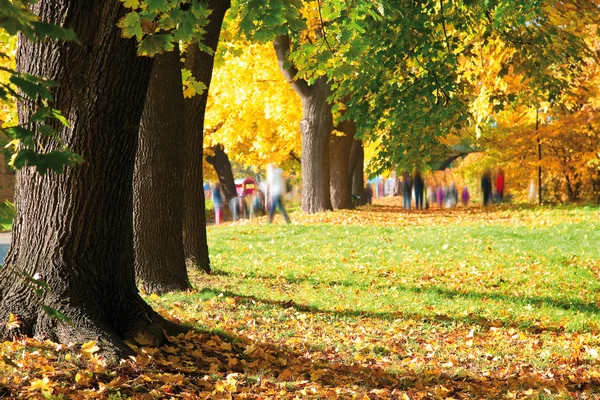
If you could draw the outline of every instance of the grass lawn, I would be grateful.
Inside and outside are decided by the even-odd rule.
[[[191,273],[195,291],[147,297],[148,301],[165,315],[198,328],[196,332],[174,339],[171,345],[155,348],[141,336],[135,344],[139,356],[119,370],[97,370],[102,361],[75,350],[70,362],[45,343],[30,344],[44,355],[45,364],[64,372],[60,379],[38,366],[29,367],[17,344],[4,344],[4,353],[24,366],[20,370],[0,374],[4,387],[15,390],[14,376],[21,377],[21,393],[41,393],[44,377],[53,382],[52,395],[125,398],[136,395],[142,398],[180,397],[187,398],[443,398],[600,398],[600,211],[596,208],[479,208],[403,212],[394,199],[356,210],[306,216],[293,212],[293,225],[285,225],[279,215],[271,226],[264,219],[208,227],[213,275]],[[74,364],[87,375],[77,383]]]

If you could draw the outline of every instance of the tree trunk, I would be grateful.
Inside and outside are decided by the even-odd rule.
[[[321,212],[332,209],[330,194],[329,143],[333,125],[332,120],[331,107],[326,100],[330,93],[329,86],[324,76],[315,81],[310,96],[302,98],[303,112],[303,119],[301,123],[302,145],[302,208],[304,212],[309,214]]]
[[[304,212],[309,214],[321,212],[332,209],[330,196],[329,145],[329,141],[333,126],[331,108],[327,100],[330,93],[330,88],[326,77],[320,77],[310,87],[307,82],[301,79],[296,79],[297,70],[287,62],[287,56],[290,47],[288,36],[279,36],[273,41],[280,68],[284,75],[301,99],[303,110],[303,118],[300,125],[300,129],[302,136],[302,208]]]
[[[362,205],[366,204],[364,176],[364,150],[362,140],[354,139],[351,150],[350,163],[352,195],[358,197],[358,204]]]
[[[356,131],[356,124],[352,121],[344,121],[339,124],[337,129],[344,133],[344,136],[332,135],[329,146],[330,170],[330,182],[331,200],[333,209],[352,209],[351,183],[350,154],[352,145]]]
[[[185,151],[184,162],[184,223],[183,236],[186,262],[188,266],[198,268],[206,272],[210,272],[210,265],[206,233],[205,199],[204,195],[202,162],[203,154],[203,134],[206,103],[211,80],[214,61],[214,57],[201,51],[198,46],[190,45],[187,50],[185,66],[190,71],[197,81],[203,82],[207,88],[203,93],[186,100],[184,111],[186,124],[184,146]],[[209,23],[206,29],[205,40],[204,44],[216,52],[221,27],[225,13],[231,4],[228,0],[208,0],[208,5],[213,11],[209,18]]]
[[[218,144],[212,147],[215,156],[206,156],[207,162],[213,166],[221,184],[226,201],[228,202],[237,195],[232,169],[231,163],[227,154],[224,150],[223,144]]]
[[[138,282],[147,293],[161,294],[166,292],[185,290],[191,287],[188,279],[183,244],[183,155],[185,122],[180,113],[184,106],[179,48],[176,44],[174,51],[155,56],[144,109],[142,115],[140,133],[136,158],[134,177],[134,240],[136,277]]]
[[[151,69],[150,58],[137,57],[135,41],[122,39],[116,24],[125,12],[118,0],[44,0],[35,4],[34,11],[45,21],[73,28],[81,44],[47,41],[35,43],[20,40],[16,65],[20,71],[53,79],[60,83],[55,94],[55,106],[69,119],[70,127],[60,127],[57,134],[64,143],[84,157],[85,163],[62,174],[49,173],[43,176],[28,168],[18,171],[17,178],[18,189],[16,196],[17,216],[14,221],[11,246],[0,274],[0,334],[7,337],[5,322],[11,312],[23,321],[22,333],[65,343],[97,340],[104,353],[112,359],[132,353],[122,338],[129,337],[139,329],[154,328],[166,322],[148,306],[139,295],[135,284],[132,218],[133,174],[139,123]],[[27,280],[14,277],[19,271],[47,282],[48,288],[38,299]],[[65,324],[45,313],[40,306],[40,299],[43,304],[61,312],[70,318],[72,324]],[[30,118],[32,111],[19,103],[19,119],[22,124]],[[54,146],[51,140],[40,136],[39,141],[50,151]]]

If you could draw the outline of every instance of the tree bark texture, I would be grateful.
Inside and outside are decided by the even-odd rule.
[[[225,151],[222,143],[212,147],[215,156],[206,156],[207,162],[212,165],[216,172],[226,200],[228,202],[237,195],[230,159]]]
[[[203,82],[207,88],[203,93],[186,100],[184,111],[186,124],[184,144],[185,151],[184,162],[184,226],[183,235],[185,255],[188,266],[197,268],[206,272],[210,272],[210,267],[206,231],[205,199],[204,195],[202,162],[203,156],[203,139],[204,121],[208,92],[210,85],[214,63],[214,57],[201,51],[198,46],[190,45],[187,50],[185,66],[190,71],[197,81]],[[226,12],[230,5],[229,0],[208,0],[208,5],[213,11],[209,18],[209,23],[206,29],[205,44],[214,51],[216,51],[222,23]]]
[[[352,145],[350,157],[351,185],[352,195],[358,198],[357,204],[362,205],[366,204],[364,174],[364,150],[362,141],[354,138]]]
[[[356,124],[352,121],[342,121],[336,129],[344,133],[344,136],[332,135],[329,145],[330,171],[330,184],[331,200],[333,209],[352,209],[351,185],[350,154],[352,145],[356,131]]]
[[[132,353],[121,339],[143,329],[165,323],[139,296],[135,283],[132,217],[132,184],[139,123],[151,69],[151,59],[137,57],[135,41],[122,39],[116,24],[125,12],[118,0],[43,0],[35,4],[34,10],[43,20],[74,29],[81,44],[45,41],[38,44],[20,40],[16,65],[20,71],[53,79],[60,83],[55,93],[55,106],[69,119],[70,127],[59,127],[58,134],[63,142],[84,157],[85,163],[61,174],[49,173],[42,176],[28,167],[18,172],[16,201],[17,213],[13,227],[12,241],[0,277],[0,335],[7,336],[5,322],[11,312],[23,321],[22,333],[66,343],[96,340],[106,355],[114,357]],[[20,271],[46,282],[49,287],[39,299],[25,280],[14,277]],[[73,323],[65,324],[43,312],[39,302],[67,315]],[[19,123],[27,121],[33,112],[19,103]],[[54,147],[51,141],[40,137],[47,151]]]
[[[148,293],[161,294],[167,292],[185,290],[191,287],[189,281],[186,267],[183,243],[183,176],[184,136],[185,122],[181,115],[184,105],[182,86],[180,54],[177,44],[174,50],[154,57],[152,72],[142,115],[134,176],[134,237],[136,277],[139,285]]]
[[[288,36],[279,36],[274,40],[274,45],[281,71],[292,86],[301,99],[303,110],[303,118],[300,125],[302,140],[302,211],[309,214],[321,212],[332,209],[330,195],[329,142],[333,126],[331,107],[327,101],[330,91],[330,87],[325,77],[320,77],[310,87],[306,81],[296,78],[297,70],[292,66],[288,66],[286,62],[290,47]]]

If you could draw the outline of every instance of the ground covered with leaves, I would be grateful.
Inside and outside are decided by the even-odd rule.
[[[403,212],[393,200],[356,210],[306,216],[292,214],[293,224],[266,225],[264,219],[208,228],[214,274],[192,274],[195,291],[146,298],[164,316],[190,325],[195,329],[158,348],[142,333],[131,344],[137,354],[116,368],[108,368],[95,343],[63,345],[26,339],[3,343],[0,367],[0,397],[45,398],[182,398],[186,399],[253,398],[443,399],[454,398],[581,398],[600,398],[600,214],[598,208],[478,208]]]

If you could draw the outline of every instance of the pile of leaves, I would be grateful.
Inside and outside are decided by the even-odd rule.
[[[167,343],[157,348],[148,334],[140,333],[129,343],[136,355],[110,368],[96,343],[63,345],[23,338],[1,344],[0,398],[140,398],[226,399],[299,398],[417,399],[482,398],[595,398],[600,396],[600,329],[596,326],[598,305],[589,300],[597,296],[599,257],[582,244],[579,258],[569,257],[574,248],[565,248],[556,265],[549,249],[546,265],[535,264],[539,255],[518,240],[509,243],[531,260],[528,282],[512,275],[508,265],[493,264],[494,254],[486,243],[473,247],[473,257],[484,266],[457,267],[452,261],[467,263],[450,250],[460,243],[448,242],[449,257],[437,266],[421,252],[419,268],[386,262],[375,253],[374,267],[353,241],[346,248],[336,235],[349,233],[349,220],[358,219],[365,225],[361,238],[367,248],[372,233],[382,253],[401,245],[383,239],[390,233],[419,235],[419,229],[466,229],[473,237],[483,225],[495,240],[541,228],[560,231],[565,242],[583,224],[589,229],[591,241],[600,221],[596,211],[537,209],[513,210],[503,208],[402,213],[393,206],[380,205],[347,212],[308,216],[293,215],[296,225],[265,225],[263,220],[209,228],[214,271],[213,275],[192,275],[196,290],[159,296],[145,296],[152,306],[168,318],[192,326],[188,333],[169,338]],[[317,259],[325,260],[327,252],[346,254],[346,261],[331,269],[307,259],[301,244],[315,233],[303,221],[320,219],[318,229],[332,233],[319,239],[321,248],[310,242]],[[566,298],[545,286],[534,278],[544,270],[560,276]],[[413,298],[395,297],[396,305],[385,302],[394,292],[412,293]],[[486,262],[499,273],[484,275]],[[508,291],[519,291],[521,298],[509,299]],[[579,273],[592,283],[570,279]],[[454,302],[464,308],[447,306]],[[433,301],[444,294],[443,302]],[[564,259],[570,263],[561,269]]]

